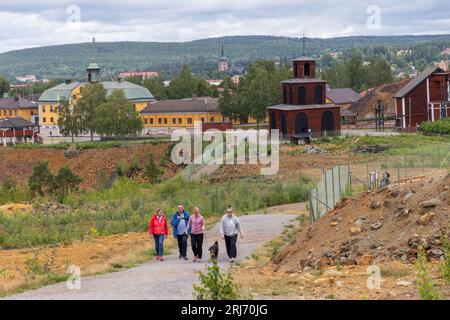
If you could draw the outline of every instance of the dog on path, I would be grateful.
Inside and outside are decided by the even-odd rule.
[[[219,259],[218,258],[219,250],[219,246],[218,241],[214,241],[216,242],[209,248],[210,257],[215,260]]]

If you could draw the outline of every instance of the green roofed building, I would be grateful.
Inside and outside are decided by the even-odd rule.
[[[58,107],[61,99],[65,98],[69,100],[71,104],[75,107],[77,102],[81,97],[81,88],[89,83],[101,82],[104,87],[107,91],[108,96],[115,90],[122,90],[129,101],[133,103],[137,111],[140,112],[155,100],[150,91],[146,88],[121,79],[114,81],[101,81],[100,73],[101,69],[93,58],[87,69],[87,82],[73,82],[67,79],[64,83],[47,90],[42,94],[38,102],[39,108],[39,124],[42,128],[41,132],[45,133],[47,129],[51,130],[52,135],[59,135],[58,120]]]

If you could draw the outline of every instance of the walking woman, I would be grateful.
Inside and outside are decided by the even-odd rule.
[[[168,226],[166,218],[163,214],[163,209],[157,209],[150,222],[149,231],[150,235],[154,237],[156,254],[157,255],[156,260],[160,261],[164,261],[164,254],[163,249],[164,240],[168,235]]]
[[[222,236],[225,241],[227,253],[231,263],[235,263],[234,262],[237,256],[237,248],[236,244],[237,242],[238,232],[240,234],[242,239],[244,237],[242,229],[238,218],[233,214],[233,210],[231,206],[229,206],[226,213],[221,220],[220,225],[220,232]]]
[[[189,229],[191,232],[191,240],[192,250],[194,254],[194,262],[198,261],[201,262],[202,256],[202,250],[204,237],[205,227],[205,222],[203,217],[200,213],[199,207],[195,207],[193,213],[190,217],[187,227],[186,234],[187,236]]]

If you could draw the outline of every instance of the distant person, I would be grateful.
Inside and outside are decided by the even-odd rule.
[[[194,256],[193,260],[194,262],[198,261],[201,262],[202,256],[203,251],[202,250],[205,230],[205,221],[203,217],[200,213],[199,208],[195,207],[193,213],[190,217],[187,227],[186,234],[187,235],[189,229],[191,232],[191,243],[192,249]]]
[[[179,259],[188,260],[187,255],[187,249],[188,235],[190,231],[187,227],[189,220],[190,216],[188,212],[184,208],[184,204],[178,204],[178,211],[174,213],[171,223],[173,227],[173,236],[177,239],[178,243],[179,253]]]
[[[240,234],[242,239],[244,237],[242,229],[238,218],[233,214],[233,210],[231,206],[229,206],[226,213],[221,220],[220,225],[220,232],[222,236],[225,241],[227,253],[231,263],[234,263],[237,256],[237,241],[238,233]]]
[[[370,189],[373,189],[377,187],[378,176],[378,172],[375,170],[373,170],[370,174]]]
[[[390,176],[389,172],[385,172],[383,175],[382,179],[381,180],[380,185],[381,187],[385,187],[389,185],[390,185]]]
[[[163,213],[163,209],[157,209],[150,222],[149,231],[150,235],[152,235],[155,242],[156,260],[160,261],[164,261],[164,240],[168,235],[168,226],[167,221]]]

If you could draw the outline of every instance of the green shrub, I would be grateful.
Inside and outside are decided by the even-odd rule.
[[[439,300],[440,296],[436,289],[433,281],[429,273],[428,268],[428,263],[426,254],[423,247],[419,247],[418,254],[416,263],[416,267],[418,274],[417,282],[419,289],[419,295],[422,300]]]
[[[442,240],[444,252],[444,261],[443,261],[441,266],[440,267],[441,274],[444,280],[447,285],[450,285],[450,242],[447,235],[443,235]]]
[[[235,300],[240,299],[237,285],[233,281],[232,275],[228,273],[224,274],[221,271],[217,261],[213,260],[211,265],[207,267],[207,273],[203,274],[201,271],[199,274],[200,285],[194,284],[194,294],[197,300]]]

